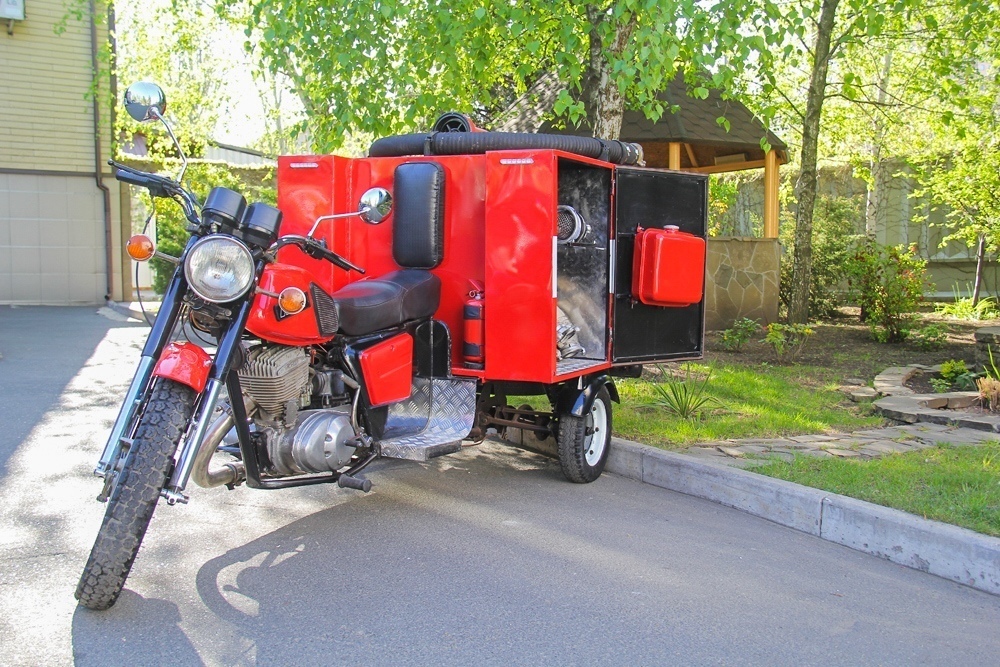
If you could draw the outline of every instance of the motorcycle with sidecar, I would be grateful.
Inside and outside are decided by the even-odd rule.
[[[279,157],[277,207],[247,202],[240,193],[218,186],[201,203],[176,179],[115,163],[116,178],[183,207],[191,236],[180,257],[166,257],[142,234],[129,239],[128,254],[141,262],[157,255],[177,264],[97,468],[107,512],[75,593],[81,605],[98,610],[115,604],[158,501],[187,503],[187,486],[274,489],[327,482],[368,493],[372,484],[359,473],[381,457],[427,461],[512,427],[533,433],[539,439],[554,438],[562,471],[571,482],[591,482],[601,475],[609,455],[616,377],[639,377],[643,364],[700,358],[703,350],[707,177],[642,167],[642,150],[635,144],[573,136],[482,132],[460,113],[440,117],[431,132],[377,139],[364,158],[317,155]],[[160,120],[172,138],[162,89],[152,84],[138,83],[126,90],[125,108],[137,120]],[[547,409],[510,405],[511,399],[543,395]]]

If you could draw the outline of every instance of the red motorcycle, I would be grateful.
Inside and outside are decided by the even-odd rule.
[[[572,136],[481,132],[461,114],[442,115],[432,132],[379,139],[365,158],[297,156],[278,159],[278,208],[247,201],[232,189],[214,188],[202,204],[176,180],[114,163],[117,178],[182,205],[192,237],[179,258],[164,257],[144,235],[130,238],[127,252],[138,261],[158,256],[178,263],[95,474],[105,481],[98,499],[109,506],[75,594],[82,606],[105,610],[118,599],[158,500],[187,503],[187,484],[268,489],[323,483],[368,492],[372,483],[358,474],[379,457],[427,460],[511,427],[554,438],[562,471],[574,483],[592,482],[602,473],[609,453],[616,376],[638,377],[643,363],[700,358],[703,348],[707,184],[705,176],[641,168],[642,150],[634,144]],[[137,120],[163,120],[166,99],[158,86],[140,82],[126,91],[125,108]],[[510,406],[509,397],[545,396],[550,409]],[[212,339],[214,352],[182,337],[186,324]]]

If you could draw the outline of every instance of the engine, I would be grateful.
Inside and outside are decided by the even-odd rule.
[[[262,412],[261,418],[265,421],[282,422],[286,416],[292,421],[305,393],[310,390],[309,375],[309,357],[304,348],[284,346],[270,346],[261,345],[251,348],[247,356],[247,360],[239,372],[240,382],[246,393],[254,399]]]
[[[316,373],[318,382],[310,382],[310,359],[304,348],[260,345],[249,350],[247,361],[239,371],[240,380],[245,392],[257,402],[258,410],[254,417],[257,433],[264,439],[273,474],[282,475],[335,471],[349,464],[355,452],[356,435],[351,420],[350,404],[325,409],[300,411],[300,407],[309,406],[315,383],[318,396],[326,399],[333,391],[329,385],[336,386],[339,372],[323,371]]]

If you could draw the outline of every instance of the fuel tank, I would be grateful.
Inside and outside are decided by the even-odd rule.
[[[296,346],[328,342],[334,337],[339,325],[339,318],[334,300],[319,284],[309,271],[294,265],[273,262],[265,267],[259,285],[261,292],[257,294],[246,328],[254,335],[264,340],[282,344]],[[300,313],[287,314],[279,307],[277,299],[269,294],[277,294],[289,287],[297,287],[306,294],[307,305]]]

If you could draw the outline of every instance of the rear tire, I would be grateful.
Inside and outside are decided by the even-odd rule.
[[[557,440],[559,461],[564,474],[569,481],[576,483],[588,483],[597,479],[603,472],[609,453],[612,422],[611,403],[610,396],[606,388],[602,387],[597,393],[594,403],[589,412],[582,417],[578,417],[567,412],[559,415]]]
[[[90,609],[103,610],[113,606],[122,590],[173,464],[173,455],[188,426],[193,411],[196,395],[192,388],[164,379],[156,382],[140,419],[131,447],[122,455],[121,468],[113,485],[104,519],[91,553],[78,584],[75,595],[82,605]]]

